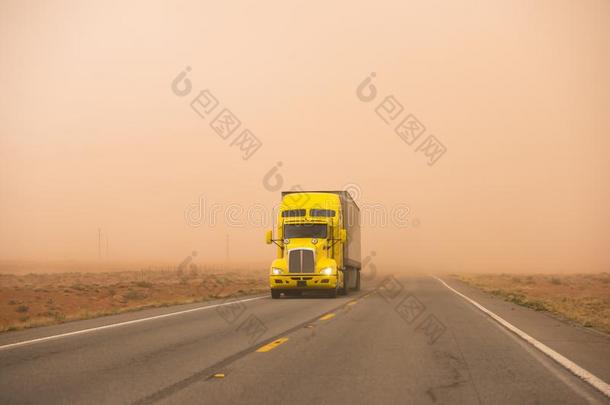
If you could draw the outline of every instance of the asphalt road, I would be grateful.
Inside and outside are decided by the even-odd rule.
[[[0,335],[0,403],[119,403],[291,404],[547,404],[607,403],[609,399],[507,330],[433,278],[423,276],[391,279],[376,291],[371,288],[336,299],[314,298],[294,298],[271,300],[268,296],[237,303],[216,302],[146,311]],[[587,364],[579,364],[600,377],[610,375],[609,337],[562,324],[554,329],[553,337],[563,333],[570,339],[557,339],[556,348],[567,351],[564,355],[580,359]],[[536,325],[553,325],[542,314],[524,309],[511,309],[509,303],[488,301],[497,310],[515,322]],[[55,338],[18,344],[59,334],[69,334]],[[545,331],[532,328],[532,335],[544,336]],[[162,316],[177,311],[190,311],[168,316]],[[84,334],[78,331],[99,327]]]

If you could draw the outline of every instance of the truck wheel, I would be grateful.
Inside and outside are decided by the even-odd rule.
[[[280,298],[280,294],[281,295],[280,291],[276,290],[271,289],[273,290],[271,290],[271,295],[272,299],[276,299]]]
[[[349,291],[349,275],[351,270],[347,269],[343,271],[343,285],[339,292],[342,295],[347,295]]]
[[[360,270],[356,270],[356,282],[355,291],[360,291],[361,285],[361,277]]]

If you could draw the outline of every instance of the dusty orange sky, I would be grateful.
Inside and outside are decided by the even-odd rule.
[[[364,254],[375,251],[377,264],[424,270],[551,271],[607,271],[610,267],[610,173],[607,155],[610,144],[610,2],[604,1],[527,1],[483,2],[378,1],[374,2],[154,2],[2,1],[0,13],[0,260],[98,260],[98,227],[109,237],[108,261],[139,260],[179,261],[195,249],[199,260],[225,260],[227,233],[231,262],[267,262],[274,250],[263,242],[268,223],[258,227],[241,212],[228,220],[220,214],[214,225],[185,219],[185,211],[203,198],[208,205],[270,208],[279,201],[279,192],[264,188],[262,178],[279,161],[284,190],[298,184],[305,189],[340,189],[351,184],[362,204],[382,204],[389,213],[394,207],[409,207],[408,225],[370,223],[363,232]],[[209,127],[212,117],[201,118],[189,107],[194,96],[208,88],[223,107],[229,108],[263,144],[249,160]],[[378,104],[390,94],[404,106],[404,114],[413,113],[448,150],[432,167],[416,145],[408,145],[374,112]],[[180,98],[171,89],[172,80],[189,65],[192,93]],[[373,71],[377,98],[368,104],[357,97],[356,88]]]

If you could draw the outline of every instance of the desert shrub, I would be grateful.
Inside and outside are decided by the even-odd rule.
[[[519,305],[524,305],[525,301],[525,297],[521,294],[516,294],[510,293],[506,295],[506,299],[509,301]]]
[[[535,300],[525,300],[522,305],[533,309],[537,311],[546,311],[547,309],[546,305],[541,301]]]
[[[65,321],[66,317],[66,315],[58,311],[57,311],[52,314],[52,315],[54,319],[58,322],[62,322]]]
[[[491,294],[499,296],[503,296],[506,295],[505,291],[501,289],[492,289],[490,292]]]
[[[151,282],[145,281],[138,281],[134,283],[136,286],[144,288],[152,288],[153,284]]]
[[[141,292],[133,290],[129,290],[128,292],[124,294],[124,298],[128,300],[135,300],[142,299],[146,297],[146,295]]]
[[[559,278],[555,277],[551,277],[550,282],[555,285],[559,285],[562,284],[561,280]]]
[[[20,305],[16,308],[16,312],[23,313],[24,313],[29,311],[29,307],[26,305]]]

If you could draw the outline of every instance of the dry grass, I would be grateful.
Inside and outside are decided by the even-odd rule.
[[[548,275],[534,274],[530,275],[518,274],[470,274],[457,276],[460,280],[493,294],[500,296],[508,301],[537,310],[550,312],[587,327],[592,327],[610,334],[610,274],[606,273],[591,274]]]
[[[0,274],[0,332],[53,324],[74,320],[90,318],[149,308],[196,302],[219,298],[259,293],[268,290],[266,272],[212,273],[191,269],[187,271],[160,271],[156,270],[91,273],[65,273],[16,275],[12,274]]]

